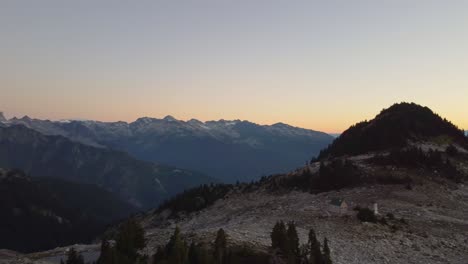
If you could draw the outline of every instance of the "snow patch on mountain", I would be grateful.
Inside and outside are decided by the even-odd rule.
[[[188,169],[202,172],[208,175],[232,182],[236,180],[248,180],[273,173],[288,171],[302,165],[304,160],[309,160],[323,148],[332,142],[333,138],[326,133],[295,127],[282,123],[271,125],[262,125],[244,120],[223,120],[202,122],[196,119],[191,119],[187,121],[177,119],[172,116],[167,116],[162,119],[147,117],[139,118],[133,122],[111,122],[68,120],[64,122],[26,118],[12,119],[2,126],[22,125],[35,130],[45,135],[58,135],[66,137],[74,141],[97,147],[115,149],[127,152],[142,160],[165,163]]]

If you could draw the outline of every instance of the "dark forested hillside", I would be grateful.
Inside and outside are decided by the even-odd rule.
[[[74,142],[62,136],[46,136],[23,126],[13,126],[5,128],[0,128],[0,167],[9,168],[20,168],[32,176],[44,176],[65,179],[71,181],[98,185],[117,194],[125,200],[141,208],[149,208],[157,205],[169,196],[188,188],[211,182],[211,178],[198,173],[138,160],[123,152],[103,148],[99,148]]]
[[[55,179],[29,177],[19,170],[8,170],[0,169],[0,247],[24,252],[37,251],[80,242],[88,242],[104,231],[106,226],[127,216],[132,212],[136,212],[136,208],[123,201],[115,195],[94,185],[73,183]]]
[[[327,148],[320,152],[319,159],[330,157],[335,157],[345,155],[354,155],[368,152],[401,147],[405,146],[409,141],[430,140],[442,140],[467,146],[468,142],[463,132],[450,122],[436,114],[428,108],[412,103],[399,103],[381,111],[373,120],[360,122],[352,126],[344,132]]]

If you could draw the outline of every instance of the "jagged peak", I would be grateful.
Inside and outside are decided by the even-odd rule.
[[[189,120],[188,123],[193,124],[205,124],[203,122],[197,119],[192,118],[192,119]]]
[[[8,120],[5,118],[4,113],[0,111],[0,122],[3,122]]]
[[[224,123],[228,123],[237,122],[235,123],[243,122],[243,121],[239,119],[230,120],[222,119],[217,120],[219,121],[212,120],[214,121],[208,121],[211,122],[215,122]]]
[[[157,119],[150,117],[142,117],[138,118],[135,122],[140,123],[147,123],[152,122],[156,120],[157,120]]]
[[[170,115],[168,115],[164,117],[163,120],[170,122],[179,121],[177,119]]]
[[[22,117],[21,120],[26,121],[28,121],[33,120],[27,115],[26,115]]]

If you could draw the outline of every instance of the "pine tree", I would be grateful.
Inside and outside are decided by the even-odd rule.
[[[73,248],[72,248],[68,251],[67,255],[67,259],[66,264],[84,264],[84,260],[82,255],[77,253],[75,249]]]
[[[143,249],[145,246],[144,230],[140,225],[133,220],[129,220],[120,227],[118,235],[116,241],[116,249],[118,257],[122,262],[127,263],[134,263],[139,256],[138,254],[138,250]]]
[[[323,257],[323,263],[326,264],[332,264],[331,256],[330,251],[330,249],[328,245],[328,240],[326,237],[324,240]]]
[[[111,264],[115,263],[116,259],[115,258],[115,253],[113,248],[112,248],[107,240],[103,239],[101,243],[101,250],[100,255],[96,263],[97,264]]]
[[[180,231],[179,227],[176,227],[175,231],[166,247],[166,249],[168,256],[169,262],[172,264],[185,264],[187,257],[187,251],[186,246],[183,240],[182,240]]]
[[[272,243],[272,248],[280,250],[283,254],[287,254],[287,232],[286,227],[283,221],[278,221],[275,225],[270,235]]]
[[[192,241],[192,242],[190,245],[190,247],[188,253],[188,263],[191,264],[199,264],[199,250],[196,244]]]
[[[302,244],[299,249],[299,262],[297,263],[306,264],[310,264],[308,263],[309,257],[309,248],[307,244]]]
[[[212,264],[214,261],[212,256],[205,247],[201,246],[199,246],[199,264]]]
[[[222,228],[218,230],[217,235],[215,242],[214,249],[214,255],[215,263],[218,264],[224,264],[226,257],[226,250],[227,244],[225,231]]]
[[[315,232],[313,229],[310,229],[309,234],[309,238],[308,242],[310,254],[309,259],[309,264],[322,264],[322,256],[320,247],[320,243],[317,239]]]
[[[299,240],[298,235],[295,224],[294,222],[290,222],[288,223],[287,236],[287,252],[288,262],[289,264],[293,264],[298,263],[300,258],[299,245]]]
[[[153,256],[153,264],[158,264],[163,261],[166,257],[166,253],[164,248],[161,246],[160,245],[157,249],[156,253]]]

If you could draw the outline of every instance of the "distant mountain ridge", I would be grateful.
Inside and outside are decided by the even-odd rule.
[[[246,121],[236,120],[229,121],[225,120],[203,122],[193,119],[186,121],[178,120],[171,116],[167,116],[162,119],[144,117],[130,123],[122,122],[76,121],[64,121],[58,122],[34,119],[27,117],[10,119],[1,123],[8,125],[21,124],[48,135],[60,135],[88,145],[118,149],[127,152],[140,159],[165,163],[184,168],[199,171],[227,182],[233,182],[237,180],[247,181],[258,178],[263,175],[288,171],[302,165],[313,156],[317,155],[320,150],[332,142],[333,137],[325,133],[301,128],[293,127],[283,123],[277,123],[273,125],[260,125]]]
[[[365,121],[355,124],[345,131],[328,147],[320,152],[319,159],[348,155],[356,155],[366,153],[372,151],[403,147],[410,141],[436,140],[436,136],[441,140],[448,141],[459,144],[465,147],[468,146],[468,141],[464,134],[464,132],[447,120],[434,113],[431,109],[412,103],[399,103],[393,105],[387,109],[382,110],[375,118],[369,121]]]
[[[54,177],[76,182],[94,184],[117,194],[126,201],[140,208],[150,208],[155,206],[172,195],[191,187],[197,186],[203,183],[209,183],[215,180],[202,174],[172,167],[138,160],[123,152],[105,148],[99,148],[72,141],[62,136],[46,136],[22,125],[15,125],[8,127],[0,127],[0,167],[7,168],[18,168],[35,177]]]

